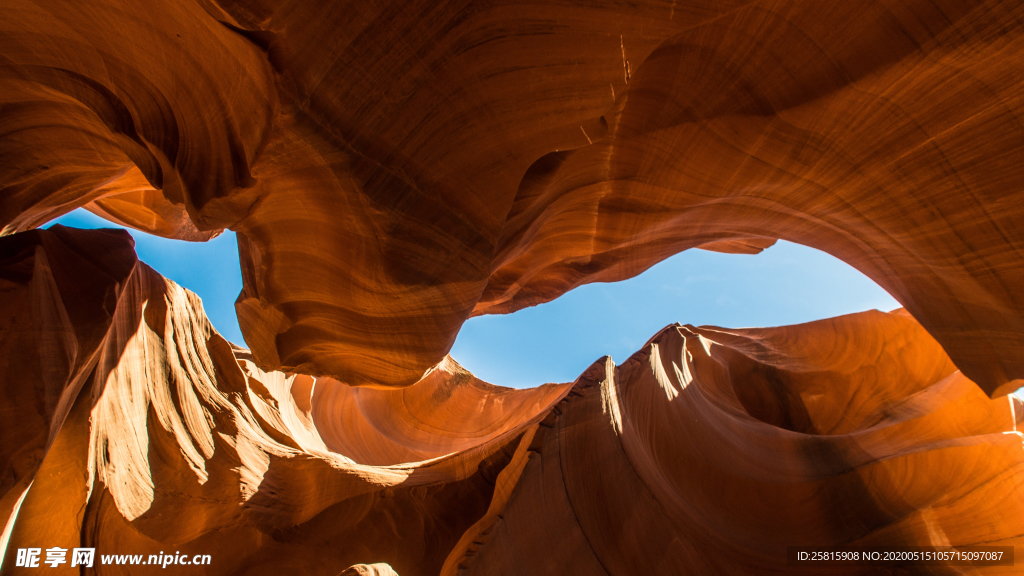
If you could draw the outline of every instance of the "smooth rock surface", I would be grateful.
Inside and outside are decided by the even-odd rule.
[[[866,312],[796,326],[738,330],[670,324],[618,367],[605,356],[572,383],[516,391],[481,382],[447,358],[420,382],[400,390],[352,388],[327,378],[264,371],[212,330],[198,298],[134,259],[127,233],[56,228],[0,238],[3,334],[3,392],[10,417],[1,419],[6,574],[19,547],[95,547],[98,554],[140,554],[140,566],[96,565],[96,574],[165,573],[145,563],[151,554],[211,555],[211,565],[188,568],[210,574],[512,574],[788,574],[787,545],[1023,545],[1019,521],[1024,513],[1024,438],[1018,430],[1024,406],[1012,397],[990,399],[958,370],[937,342],[906,312]],[[806,574],[864,573],[862,569],[810,568]],[[985,574],[1016,573],[1009,566],[976,570]]]
[[[203,241],[227,226],[238,233],[245,286],[236,307],[255,362],[262,368],[331,377],[352,386],[409,387],[446,356],[463,321],[473,314],[504,313],[545,302],[582,283],[625,279],[686,248],[755,253],[779,237],[823,250],[858,268],[890,292],[937,339],[958,367],[993,397],[1024,384],[1024,183],[1023,8],[1019,2],[992,0],[867,0],[826,6],[814,0],[541,3],[414,0],[351,3],[250,0],[133,3],[99,0],[69,6],[54,0],[10,0],[1,28],[0,226],[5,234],[30,229],[79,206],[138,229],[174,238]]]
[[[96,564],[98,574],[160,573],[148,555],[212,556],[196,573],[469,575],[789,574],[784,548],[794,545],[1022,545],[1024,403],[1006,395],[1024,382],[1024,4],[1007,0],[710,1],[562,2],[185,0],[172,2],[8,0],[0,26],[0,505],[4,574],[13,571],[17,548],[95,547],[98,555],[139,554],[141,565]],[[480,381],[447,356],[461,324],[472,315],[510,312],[551,300],[580,284],[625,279],[686,248],[755,254],[780,238],[811,246],[844,260],[888,290],[906,308],[762,330],[669,325],[620,366],[602,358],[574,382],[516,391]],[[213,330],[197,297],[137,261],[125,232],[37,228],[78,206],[139,231],[202,242],[229,228],[237,232],[244,286],[235,308],[250,351],[234,348]],[[874,573],[828,566],[800,569],[810,574]],[[920,572],[950,574],[970,570],[939,565]],[[1013,574],[1010,565],[975,572]]]

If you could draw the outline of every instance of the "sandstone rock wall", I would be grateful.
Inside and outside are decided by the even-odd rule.
[[[50,544],[146,555],[171,551],[215,556],[208,573],[484,574],[790,573],[779,548],[789,544],[1018,544],[1022,535],[1021,403],[1005,395],[1024,383],[1024,25],[1024,5],[1008,0],[719,1],[553,2],[408,0],[373,2],[7,0],[0,28],[0,432],[0,499],[6,574],[16,548]],[[517,391],[481,382],[446,356],[462,323],[473,314],[506,313],[553,299],[582,283],[625,279],[686,248],[755,254],[781,238],[819,248],[858,268],[900,300],[906,311],[864,313],[799,326],[740,330],[672,325],[619,366],[602,359],[576,381]],[[149,234],[201,242],[228,228],[237,232],[244,286],[235,307],[250,351],[234,348],[212,329],[197,298],[137,261],[126,233],[37,227],[79,206]],[[96,573],[135,573],[152,568],[103,566]]]
[[[958,367],[992,396],[1013,391],[1024,377],[1024,320],[1022,239],[1021,5],[1008,0],[864,1],[825,6],[815,0],[551,3],[409,1],[372,3],[225,1],[133,3],[106,0],[69,5],[51,0],[10,0],[2,35],[0,222],[5,234],[30,229],[78,206],[145,231],[188,240],[204,240],[225,227],[238,231],[245,286],[237,305],[242,328],[258,365],[376,387],[408,387],[446,356],[463,321],[473,314],[504,313],[550,300],[581,283],[624,279],[685,248],[754,253],[779,237],[821,249],[855,266],[893,294],[943,346]]]
[[[670,324],[620,366],[601,358],[574,382],[516,391],[481,382],[448,358],[417,384],[399,390],[352,388],[327,378],[264,371],[212,330],[198,298],[132,258],[130,238],[124,233],[57,228],[1,238],[4,319],[3,379],[8,416],[0,420],[4,467],[5,573],[12,571],[18,547],[95,547],[98,554],[210,554],[212,563],[189,572],[213,574],[516,574],[791,574],[784,551],[790,545],[1021,545],[1020,520],[1024,507],[1021,402],[1010,397],[990,399],[956,368],[940,346],[907,312],[867,312],[790,327],[738,330]],[[155,566],[97,565],[91,574],[163,573]],[[813,573],[859,573],[828,566]],[[1015,573],[1011,566],[985,569],[984,573]]]

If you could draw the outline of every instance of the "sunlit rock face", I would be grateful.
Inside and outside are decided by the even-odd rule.
[[[3,390],[9,416],[0,420],[5,468],[0,496],[6,521],[4,570],[13,566],[15,550],[34,546],[95,547],[98,553],[211,555],[208,574],[450,575],[787,573],[785,547],[795,545],[1021,545],[1022,405],[1011,396],[991,399],[955,367],[938,343],[906,312],[867,312],[797,326],[738,330],[670,324],[619,366],[605,356],[573,382],[518,391],[483,383],[447,358],[416,384],[402,389],[351,388],[329,378],[265,371],[212,330],[198,298],[134,259],[127,233],[56,228],[0,238]],[[143,573],[163,568],[97,565],[96,574]]]
[[[1024,130],[1020,121],[1024,43],[1020,2],[933,0],[847,2],[827,7],[816,1],[571,3],[238,1],[154,2],[13,0],[5,4],[0,131],[0,224],[5,234],[32,228],[79,205],[132,227],[173,238],[203,241],[227,226],[239,233],[245,284],[236,309],[258,366],[334,378],[352,386],[408,387],[446,356],[463,321],[473,314],[505,313],[549,300],[584,282],[622,280],[685,248],[754,253],[781,238],[819,248],[853,265],[883,286],[937,339],[960,369],[992,396],[1012,391],[1024,376],[1024,226]]]
[[[94,546],[109,553],[215,554],[207,573],[486,574],[787,573],[781,549],[794,544],[1019,544],[1022,513],[1020,405],[1005,396],[1024,379],[1024,4],[991,0],[559,3],[473,2],[92,1],[8,0],[0,27],[0,372],[3,402],[0,491],[7,570],[16,548]],[[601,360],[575,382],[516,391],[481,382],[446,356],[461,325],[471,315],[509,312],[553,299],[582,283],[625,279],[686,248],[755,254],[780,238],[822,249],[869,275],[904,305],[905,313],[868,313],[786,328],[740,330],[670,325],[624,363]],[[124,232],[36,228],[79,206],[134,229],[199,242],[230,228],[238,233],[244,287],[235,307],[250,350],[235,349],[212,330],[196,297],[138,262]]]

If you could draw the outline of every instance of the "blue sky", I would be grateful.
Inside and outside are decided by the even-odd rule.
[[[694,250],[686,251],[664,261],[635,278],[612,284],[584,285],[554,301],[504,316],[486,316],[466,321],[451,354],[458,362],[486,381],[505,386],[521,387],[574,380],[591,362],[609,353],[617,363],[625,360],[661,328],[673,322],[730,327],[776,326],[810,321],[870,309],[890,310],[900,305],[871,280],[839,260],[818,250],[783,241],[759,255],[730,255]],[[228,231],[207,244],[168,240],[131,230],[140,259],[174,281],[198,294],[215,328],[229,340],[243,344],[233,304],[242,286],[234,233]],[[63,225],[90,228],[115,226],[81,209],[55,220]]]
[[[207,314],[215,328],[227,339],[241,345],[244,341],[241,334],[233,304],[242,286],[235,234],[229,231],[206,243],[197,243],[165,239],[131,229],[127,229],[134,238],[139,259],[146,263],[166,277],[196,293],[202,300]],[[77,228],[123,228],[82,209],[78,209],[51,222]]]
[[[471,319],[464,326],[450,355],[482,379],[499,384],[518,387],[573,380],[596,359],[608,353],[618,364],[625,360],[661,328],[672,323],[721,326],[730,328],[788,325],[872,309],[888,311],[901,306],[887,292],[854,268],[823,252],[794,243],[780,242],[758,255],[737,255],[691,250],[675,255],[634,278],[611,284],[598,283],[582,286],[552,302],[504,316],[488,316]]]

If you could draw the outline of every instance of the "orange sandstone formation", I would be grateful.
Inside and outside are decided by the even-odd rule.
[[[42,544],[144,554],[215,554],[207,573],[485,574],[787,573],[782,547],[798,544],[1015,544],[1021,539],[1021,404],[1006,397],[1024,378],[1024,4],[995,0],[538,2],[181,0],[176,2],[7,0],[0,28],[0,370],[5,416],[0,421],[0,505],[7,572],[14,549]],[[462,323],[472,315],[509,312],[550,300],[583,283],[625,279],[686,248],[755,254],[781,238],[822,249],[858,268],[894,295],[907,312],[861,314],[794,327],[748,330],[669,326],[624,364],[600,361],[574,383],[513,391],[479,381],[446,356]],[[244,286],[235,307],[250,351],[235,349],[212,330],[197,298],[137,261],[124,232],[36,228],[78,206],[153,235],[203,242],[227,228],[237,231]],[[96,572],[131,573],[151,568],[103,566]]]
[[[1022,7],[1018,1],[863,1],[824,6],[817,1],[566,3],[467,2],[295,3],[256,0],[135,3],[105,0],[70,5],[52,0],[9,0],[2,35],[0,223],[5,233],[27,230],[80,205],[139,230],[197,241],[228,227],[239,232],[245,286],[237,305],[243,331],[259,366],[335,378],[352,386],[409,386],[446,355],[462,322],[472,314],[507,312],[549,300],[584,282],[622,280],[687,247],[753,253],[780,237],[825,250],[858,268],[893,294],[943,346],[958,367],[992,396],[1013,390],[1024,376],[1023,234],[1021,97]]]
[[[452,362],[440,367],[418,386],[398,391],[354,390],[308,377],[263,372],[212,330],[197,298],[132,258],[107,274],[96,273],[96,301],[78,298],[73,286],[90,278],[84,270],[103,256],[90,243],[131,255],[131,242],[125,233],[58,229],[32,232],[3,238],[5,291],[18,297],[4,300],[5,336],[22,343],[20,349],[3,342],[5,392],[13,396],[7,404],[27,413],[25,418],[5,418],[0,424],[5,443],[4,505],[8,541],[4,569],[13,568],[15,549],[35,546],[94,547],[100,552],[210,554],[216,562],[207,569],[216,574],[303,572],[335,574],[350,566],[388,560],[400,574],[437,573],[462,534],[487,511],[495,485],[540,420],[569,388],[567,384],[517,392],[479,382]],[[74,331],[74,319],[106,318],[83,336]],[[83,272],[84,279],[59,274],[56,262]],[[11,455],[20,435],[26,438],[25,447]],[[118,573],[118,567],[106,566],[96,571]]]
[[[19,417],[0,420],[4,441],[5,571],[13,565],[15,549],[37,546],[95,547],[99,553],[211,555],[207,574],[482,574],[789,573],[784,549],[792,545],[1021,545],[1024,463],[1017,399],[990,399],[955,367],[938,343],[906,312],[869,312],[790,327],[740,330],[670,325],[618,367],[606,356],[571,383],[515,391],[480,382],[448,358],[413,386],[396,390],[350,388],[330,379],[264,371],[213,331],[197,298],[131,257],[131,241],[123,232],[79,231],[58,227],[1,238],[3,290],[5,395]],[[96,574],[144,573],[162,568],[102,565]],[[985,573],[1014,573],[1010,566],[985,569]],[[808,572],[838,573],[833,566]],[[91,330],[75,329],[86,318]]]

